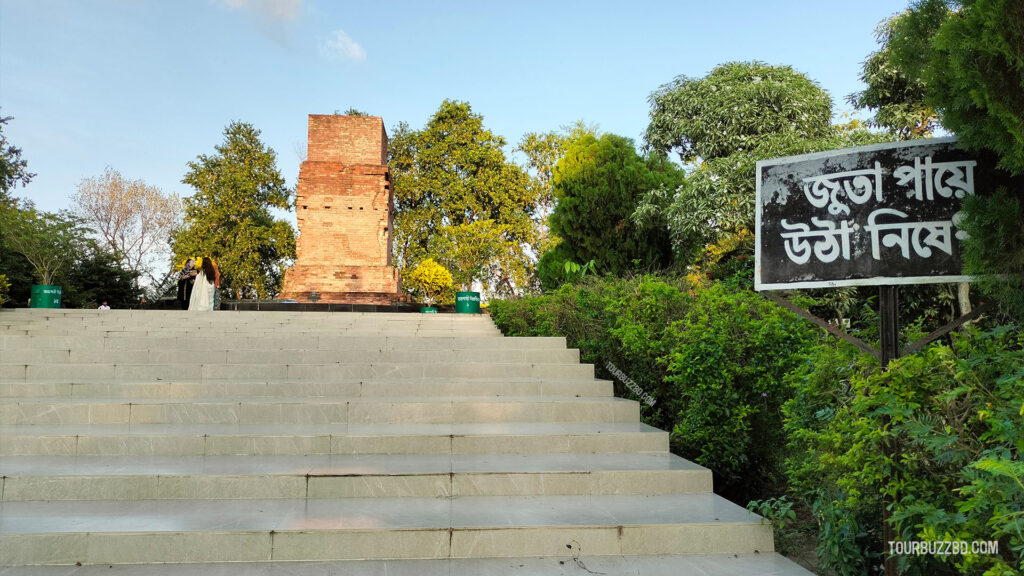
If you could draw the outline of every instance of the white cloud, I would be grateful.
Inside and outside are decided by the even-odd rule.
[[[344,31],[339,29],[332,32],[328,39],[321,44],[321,54],[326,60],[355,61],[361,61],[365,59],[366,53],[364,49]]]
[[[303,0],[222,0],[223,4],[231,9],[248,11],[258,18],[268,21],[291,21],[296,19],[302,11]]]
[[[303,10],[303,0],[217,0],[223,6],[230,10],[244,13],[262,32],[275,42],[283,46],[288,46],[292,33],[292,29]]]

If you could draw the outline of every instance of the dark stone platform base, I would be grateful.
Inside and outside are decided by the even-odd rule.
[[[407,303],[377,304],[323,303],[268,301],[225,301],[220,304],[220,310],[253,311],[278,311],[343,312],[384,312],[419,313],[419,305]]]

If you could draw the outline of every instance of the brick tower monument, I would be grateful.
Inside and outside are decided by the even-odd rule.
[[[331,303],[386,304],[399,300],[399,274],[392,264],[393,194],[387,160],[388,141],[382,118],[369,116],[310,115],[308,119],[308,158],[301,164],[297,190],[296,212],[299,230],[296,262],[285,274],[284,291],[279,298]]]

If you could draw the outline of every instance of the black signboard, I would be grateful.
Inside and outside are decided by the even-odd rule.
[[[960,252],[966,233],[958,228],[963,197],[993,189],[997,177],[994,160],[957,149],[954,137],[866,146],[757,162],[756,266],[755,289],[763,290],[969,281],[962,271]]]

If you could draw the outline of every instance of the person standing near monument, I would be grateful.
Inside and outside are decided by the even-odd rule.
[[[177,299],[182,310],[188,310],[195,279],[198,273],[195,258],[188,258],[186,262],[182,265],[177,284]]]
[[[188,310],[203,310],[210,311],[214,310],[216,288],[219,287],[220,274],[218,269],[212,258],[206,257],[200,259],[196,267],[198,271],[193,287],[189,303]]]

